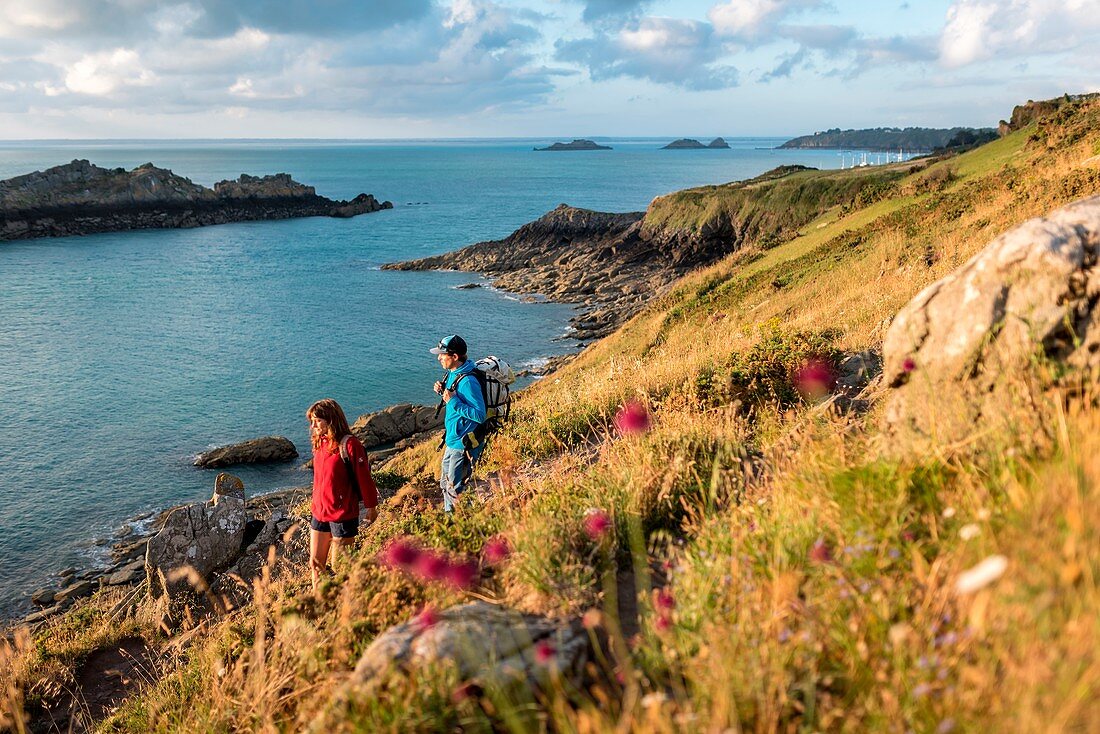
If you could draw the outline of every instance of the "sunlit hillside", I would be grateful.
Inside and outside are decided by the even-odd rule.
[[[960,155],[867,170],[778,172],[772,179],[679,192],[654,201],[644,226],[679,235],[702,232],[718,217],[743,228],[740,250],[684,278],[623,327],[518,396],[513,418],[479,467],[480,493],[468,492],[455,519],[444,518],[430,503],[437,453],[432,441],[391,459],[378,476],[398,490],[333,580],[314,595],[302,557],[291,554],[257,579],[252,603],[222,615],[187,617],[170,632],[160,625],[164,609],[147,603],[120,617],[112,592],[104,592],[32,635],[21,635],[0,656],[7,727],[41,716],[95,646],[136,634],[165,654],[163,669],[99,725],[103,731],[759,731],[1096,731],[1100,721],[1100,415],[1094,382],[1051,382],[1047,365],[1003,378],[1020,382],[1031,397],[1011,432],[974,425],[982,440],[920,443],[883,431],[881,399],[889,389],[876,378],[882,341],[894,315],[924,287],[955,270],[997,235],[1029,218],[1100,191],[1100,100],[1069,103],[1004,138]],[[475,599],[583,626],[594,648],[580,676],[555,673],[554,647],[535,651],[546,679],[505,683],[488,674],[470,684],[449,664],[368,684],[348,684],[359,657],[386,628]],[[455,558],[481,558],[481,578],[471,587],[434,582],[393,567],[391,541],[405,537]],[[997,556],[1008,560],[1002,576],[972,593],[958,594],[959,574]]]

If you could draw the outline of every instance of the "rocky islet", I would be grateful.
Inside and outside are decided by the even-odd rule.
[[[349,201],[336,201],[316,194],[314,187],[298,183],[285,173],[261,176],[241,175],[238,179],[221,181],[208,188],[149,162],[130,171],[121,168],[107,169],[83,160],[75,160],[70,163],[0,181],[0,241],[155,228],[185,228],[233,222],[319,216],[345,218],[392,208],[392,202],[380,202],[371,194],[361,194]]]

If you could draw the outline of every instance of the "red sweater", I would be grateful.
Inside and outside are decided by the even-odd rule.
[[[314,476],[311,508],[314,518],[322,522],[342,522],[357,519],[359,514],[358,503],[355,499],[347,470],[338,450],[327,438],[322,440],[321,446],[313,452],[313,468]],[[369,508],[377,506],[377,489],[371,475],[369,460],[361,442],[353,436],[347,443],[348,453],[356,473],[364,505]]]

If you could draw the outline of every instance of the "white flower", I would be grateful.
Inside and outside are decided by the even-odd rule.
[[[1007,568],[1009,559],[1002,555],[992,555],[958,576],[955,583],[955,592],[961,595],[969,594],[978,591],[1001,577]]]
[[[961,527],[958,534],[961,540],[967,541],[979,536],[982,533],[980,528],[976,523],[971,523]]]
[[[955,508],[948,506],[942,512],[942,518],[949,519],[955,516],[956,512]]]

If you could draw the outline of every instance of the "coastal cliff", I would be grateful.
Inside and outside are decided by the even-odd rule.
[[[900,165],[826,172],[800,166],[780,167],[747,181],[690,189],[655,199],[645,212],[604,213],[562,205],[500,240],[481,242],[450,253],[382,266],[394,270],[454,270],[484,273],[500,289],[579,305],[582,311],[571,321],[576,339],[604,337],[687,272],[745,248],[767,249],[797,235],[799,228],[829,208],[883,195],[892,182],[914,168]]]
[[[390,202],[378,202],[373,195],[361,194],[349,201],[336,201],[317,195],[313,187],[296,182],[286,172],[260,177],[243,174],[236,180],[219,181],[210,189],[149,162],[130,171],[98,167],[86,160],[75,160],[71,163],[0,181],[0,241],[150,228],[185,228],[240,221],[281,219],[314,216],[350,217],[393,207]]]

